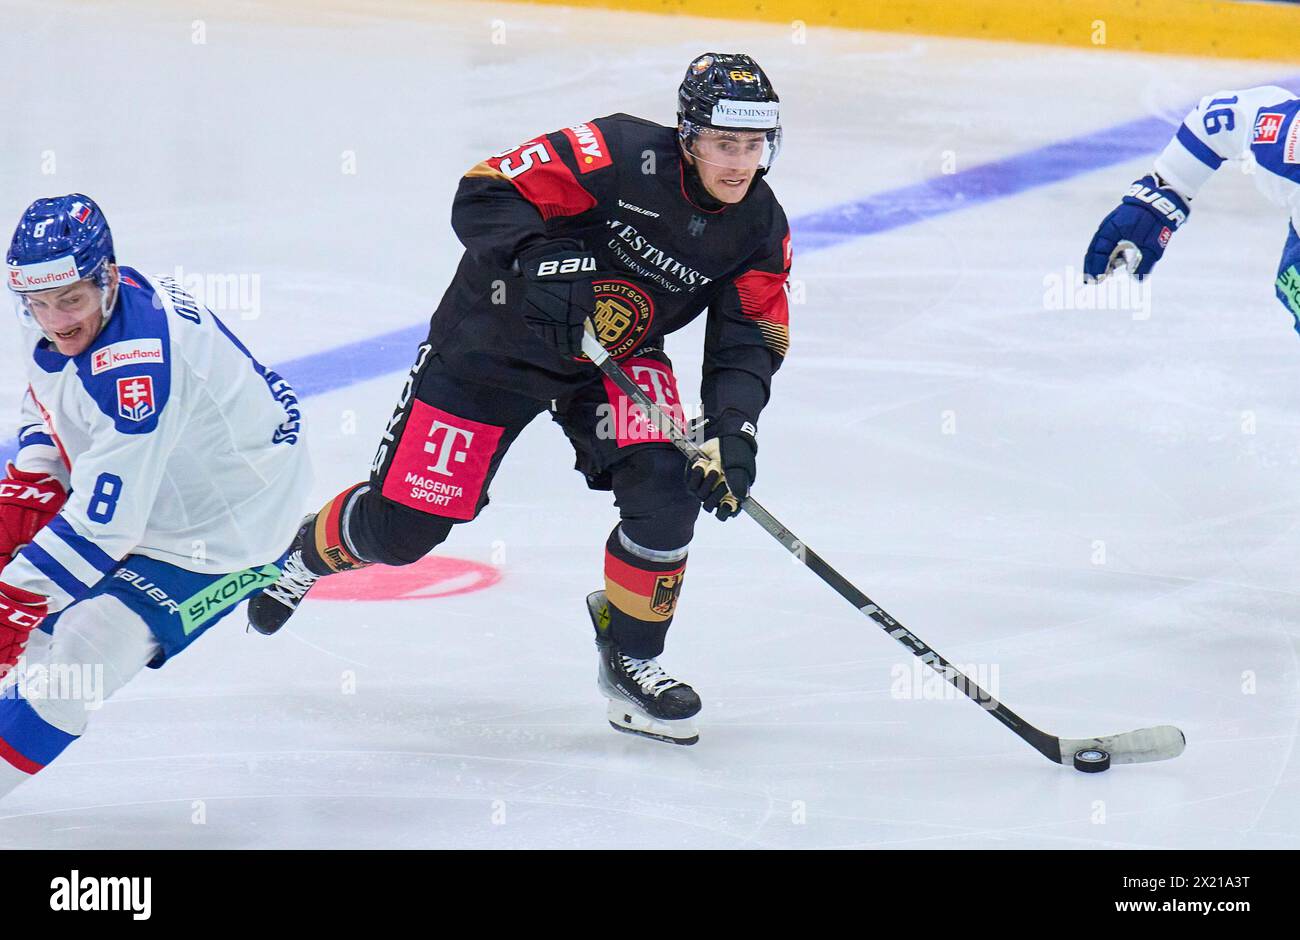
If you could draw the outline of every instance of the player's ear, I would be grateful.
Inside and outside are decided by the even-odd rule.
[[[120,278],[118,264],[109,261],[107,268],[109,277],[108,282],[108,287],[110,291],[114,289],[118,286]]]

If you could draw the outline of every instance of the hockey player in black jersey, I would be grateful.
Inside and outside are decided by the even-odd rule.
[[[755,481],[757,423],[788,345],[787,279],[792,257],[784,213],[764,178],[780,147],[779,99],[760,66],[746,55],[704,54],[691,62],[679,90],[676,129],[619,113],[541,136],[473,166],[462,179],[452,206],[452,226],[466,249],[381,439],[368,481],[349,486],[303,523],[280,581],[250,604],[251,625],[264,634],[279,630],[318,578],[370,564],[404,565],[416,562],[445,540],[453,525],[473,520],[488,501],[488,485],[512,442],[529,422],[546,410],[569,437],[590,488],[612,491],[620,518],[606,542],[605,588],[587,598],[600,656],[599,680],[614,728],[677,743],[695,743],[699,696],[658,664],[680,594],[689,545],[700,506],[726,520]],[[684,413],[663,338],[708,311],[701,393],[703,413],[695,432],[710,458],[691,467],[580,351],[584,321],[644,390],[669,413]]]

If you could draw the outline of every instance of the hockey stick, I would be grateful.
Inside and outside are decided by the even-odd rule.
[[[1140,763],[1171,759],[1183,753],[1186,736],[1176,727],[1164,725],[1096,738],[1065,739],[1050,735],[1020,718],[862,593],[750,496],[743,501],[741,508],[817,576],[884,631],[1047,758],[1061,764],[1072,761],[1080,770],[1103,770],[1111,763]],[[645,413],[651,424],[667,437],[690,462],[705,457],[701,449],[649,397],[597,341],[589,321],[583,339],[583,351],[604,374]],[[1104,764],[1092,763],[1098,759],[1092,755],[1081,763],[1076,754],[1100,751],[1110,756]]]

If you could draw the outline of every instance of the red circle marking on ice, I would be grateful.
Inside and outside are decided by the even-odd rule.
[[[344,572],[340,576],[324,578],[314,586],[310,596],[315,599],[346,601],[375,601],[436,598],[468,593],[488,588],[500,580],[501,575],[498,569],[490,565],[458,558],[431,556],[411,565],[398,567],[375,565],[353,572]]]

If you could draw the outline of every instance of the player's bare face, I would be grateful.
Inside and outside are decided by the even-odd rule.
[[[736,203],[742,200],[748,191],[763,158],[766,143],[764,133],[730,133],[701,134],[693,141],[690,152],[702,183],[709,194],[723,203]]]
[[[103,318],[101,289],[92,281],[80,281],[65,287],[31,293],[25,299],[28,309],[46,334],[51,337],[58,351],[66,356],[75,356],[85,351],[98,335],[103,325]],[[114,272],[110,294],[116,286],[116,272]]]

